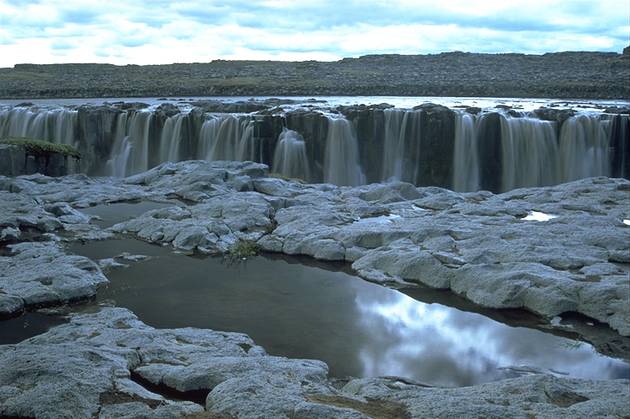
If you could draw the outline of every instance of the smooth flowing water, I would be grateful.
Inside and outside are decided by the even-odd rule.
[[[425,186],[439,186],[461,191],[490,190],[497,193],[521,187],[546,186],[593,176],[630,177],[630,165],[626,156],[630,143],[628,135],[630,121],[627,115],[605,113],[578,102],[555,103],[551,100],[457,98],[346,98],[345,102],[336,97],[313,100],[294,98],[279,111],[256,113],[216,113],[193,107],[194,99],[178,101],[168,109],[174,112],[165,114],[157,105],[167,102],[153,99],[146,101],[152,105],[142,109],[98,108],[58,108],[51,101],[47,104],[12,106],[0,104],[0,137],[26,137],[46,139],[53,142],[75,145],[82,154],[77,170],[93,175],[127,176],[139,173],[162,163],[192,159],[253,161],[265,163],[283,175],[313,182],[328,182],[347,187],[394,179]],[[365,107],[341,115],[333,106],[344,103],[374,103],[376,99],[401,106],[397,108]],[[550,115],[532,110],[534,105],[573,109]],[[413,107],[427,101],[449,106],[451,110],[441,107]],[[602,103],[590,103],[591,107],[602,107]]]
[[[123,252],[148,255],[151,259],[107,272],[110,284],[99,291],[99,301],[113,301],[116,305],[129,308],[145,322],[158,328],[195,327],[247,333],[270,353],[289,357],[321,359],[328,363],[332,376],[371,376],[394,375],[408,377],[428,384],[452,386],[462,386],[510,377],[532,370],[553,372],[576,377],[601,378],[630,377],[630,367],[627,362],[598,354],[591,345],[530,328],[510,326],[475,312],[462,310],[435,301],[434,294],[423,303],[423,292],[411,290],[412,298],[404,293],[364,281],[337,265],[315,263],[310,259],[258,256],[234,264],[220,257],[201,258],[175,253],[166,248],[131,239],[118,239],[71,245],[70,250],[93,259],[113,257]]]

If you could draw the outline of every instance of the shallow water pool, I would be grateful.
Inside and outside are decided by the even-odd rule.
[[[401,292],[367,282],[340,269],[338,265],[314,263],[309,259],[258,256],[233,264],[220,257],[200,258],[174,253],[170,249],[131,239],[117,239],[72,245],[71,251],[96,259],[112,257],[124,252],[152,256],[149,260],[130,263],[129,267],[115,269],[107,273],[111,283],[99,291],[99,300],[113,300],[117,306],[129,308],[148,324],[160,328],[195,327],[246,333],[271,354],[297,358],[323,359],[329,366],[332,376],[403,376],[431,385],[462,386],[491,381],[534,371],[544,371],[584,378],[613,378],[630,377],[630,366],[624,361],[599,354],[588,344],[525,327],[512,327],[478,313],[462,310],[433,302],[422,302],[422,292],[415,292],[413,298]]]

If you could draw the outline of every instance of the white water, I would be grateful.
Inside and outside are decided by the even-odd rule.
[[[283,175],[290,178],[298,178],[306,181],[310,181],[310,167],[308,157],[306,151],[306,145],[302,136],[295,131],[284,128],[278,138],[278,142],[275,148],[272,171]]]
[[[324,170],[324,180],[325,182],[343,186],[353,186],[360,185],[365,183],[365,177],[359,163],[359,159],[358,142],[352,124],[348,120],[341,118],[330,118],[328,122],[328,130],[325,149]]]

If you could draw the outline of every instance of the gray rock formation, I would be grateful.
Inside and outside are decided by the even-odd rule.
[[[35,156],[27,154],[23,147],[14,145],[0,144],[0,175],[9,176],[13,176],[26,175],[36,173],[41,173],[50,176],[62,176],[70,174],[74,172],[74,159],[58,153],[52,153],[46,156]]]

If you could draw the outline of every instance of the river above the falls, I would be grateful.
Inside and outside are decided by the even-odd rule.
[[[476,97],[420,96],[207,96],[185,97],[124,97],[102,98],[57,98],[35,99],[0,99],[0,105],[14,106],[26,103],[31,103],[38,106],[66,106],[99,105],[118,102],[143,103],[152,106],[158,106],[164,103],[172,103],[182,105],[198,101],[214,101],[226,103],[231,103],[243,101],[257,101],[276,100],[284,105],[309,106],[326,108],[340,106],[348,106],[360,104],[371,105],[386,103],[399,108],[410,108],[426,103],[434,103],[449,107],[466,107],[493,108],[498,105],[506,106],[525,111],[530,111],[542,106],[588,110],[600,110],[606,107],[621,106],[630,106],[630,101],[624,100],[602,99],[565,99],[543,98],[510,98]]]
[[[434,297],[422,302],[422,292],[413,292],[414,299],[402,292],[367,282],[353,275],[344,266],[319,263],[309,259],[269,255],[233,261],[220,257],[195,257],[173,252],[170,248],[157,246],[133,239],[126,238],[72,244],[69,250],[95,260],[114,257],[123,253],[150,256],[143,261],[115,260],[129,266],[116,268],[106,272],[111,283],[99,291],[98,302],[129,308],[144,322],[158,328],[194,327],[247,333],[270,354],[296,358],[311,358],[323,360],[329,365],[331,375],[336,377],[403,376],[431,385],[463,386],[502,379],[536,371],[544,371],[569,376],[600,379],[630,377],[630,366],[624,361],[599,354],[588,344],[525,327],[513,327],[477,313],[434,302]]]

